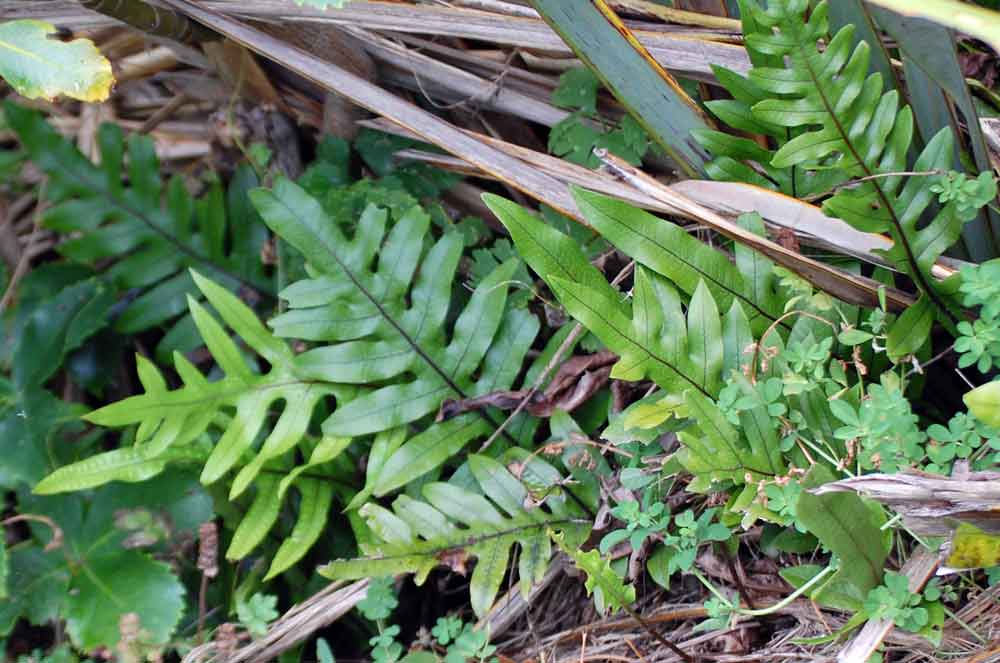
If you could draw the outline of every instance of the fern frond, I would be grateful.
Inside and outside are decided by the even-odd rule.
[[[491,434],[495,428],[475,413],[467,413],[434,425],[409,439],[386,457],[384,463],[373,465],[369,462],[366,475],[366,488],[376,496],[383,496],[402,487],[443,464],[454,456],[473,440]],[[540,323],[536,317],[521,309],[513,309],[508,312],[490,350],[484,359],[480,376],[467,392],[473,397],[511,388],[522,366],[525,357],[539,331]]]
[[[174,362],[183,385],[170,391],[162,374],[150,360],[137,356],[138,375],[146,393],[98,409],[85,417],[97,425],[117,427],[138,424],[135,445],[97,455],[56,470],[35,487],[37,493],[65,492],[115,481],[141,481],[156,475],[172,462],[203,462],[201,481],[210,485],[235,468],[239,469],[230,488],[230,499],[236,499],[254,484],[257,492],[249,511],[238,526],[226,556],[239,560],[257,547],[275,523],[287,490],[294,483],[300,494],[299,519],[291,535],[296,543],[283,545],[271,568],[272,575],[298,560],[316,540],[321,530],[315,523],[326,519],[333,482],[300,475],[306,468],[333,460],[346,446],[350,438],[322,438],[306,465],[296,471],[287,467],[289,452],[313,444],[307,430],[314,411],[325,396],[335,396],[339,402],[348,400],[356,391],[353,386],[318,383],[295,375],[293,361],[294,355],[286,343],[269,332],[247,306],[223,287],[192,271],[194,283],[226,324],[237,333],[250,349],[269,363],[270,371],[258,374],[218,320],[192,298],[187,302],[193,319],[203,339],[225,376],[210,382],[182,354],[175,354]],[[282,411],[256,451],[254,444],[268,425],[272,410],[283,405]],[[214,446],[207,441],[218,434]]]
[[[235,531],[227,556],[240,559],[256,549],[275,525],[293,485],[299,496],[296,523],[274,558],[268,576],[278,574],[300,559],[322,533],[335,492],[342,499],[350,495],[336,480],[354,468],[338,466],[343,451],[359,436],[377,432],[375,446],[383,459],[369,464],[366,487],[354,501],[384,494],[446,462],[470,441],[495,430],[479,414],[469,414],[429,427],[404,444],[405,426],[436,410],[445,398],[510,388],[539,329],[538,319],[521,309],[506,310],[507,282],[516,265],[513,260],[501,265],[481,281],[452,325],[446,323],[462,243],[454,233],[429,243],[429,217],[412,201],[398,217],[370,204],[365,210],[350,241],[345,239],[315,201],[290,182],[282,182],[273,194],[257,191],[255,197],[267,217],[292,243],[301,242],[303,228],[319,228],[324,239],[340,239],[310,257],[317,277],[293,284],[290,296],[300,306],[272,323],[283,332],[295,327],[310,336],[298,315],[309,314],[308,322],[338,330],[337,310],[357,314],[351,340],[323,345],[296,355],[287,343],[263,325],[245,304],[223,287],[193,271],[193,281],[222,322],[193,297],[188,300],[191,317],[223,377],[211,381],[178,352],[173,362],[183,385],[171,390],[155,364],[139,356],[136,367],[145,392],[90,413],[86,418],[102,426],[136,426],[136,444],[59,469],[38,485],[39,492],[60,492],[117,480],[139,481],[159,473],[170,462],[202,462],[201,482],[212,484],[233,473],[228,496],[234,500],[253,490],[253,501]],[[286,203],[308,212],[309,227],[287,217]],[[309,432],[310,425],[317,413],[329,412],[322,437]],[[256,356],[267,362],[266,373],[256,369]],[[236,333],[244,349],[229,334]],[[335,259],[325,249],[337,250]]]
[[[481,617],[487,613],[498,592],[515,544],[520,545],[520,580],[524,591],[543,576],[550,560],[549,529],[565,532],[575,547],[586,538],[590,524],[580,508],[554,485],[541,505],[533,505],[528,489],[499,461],[482,455],[469,455],[469,468],[475,481],[475,490],[448,483],[428,483],[422,488],[423,502],[403,495],[396,498],[390,510],[373,503],[366,504],[360,509],[373,535],[373,541],[362,546],[363,558],[336,560],[321,568],[320,573],[332,579],[353,579],[414,572],[416,584],[422,584],[431,570],[446,563],[456,570],[463,570],[467,559],[478,559],[470,581],[471,602],[475,613]]]
[[[324,434],[362,436],[410,423],[434,411],[445,397],[466,397],[473,384],[472,377],[490,346],[502,322],[510,279],[517,265],[515,260],[506,261],[480,282],[447,337],[445,322],[463,240],[457,233],[448,233],[424,250],[430,219],[418,206],[407,211],[387,235],[375,270],[369,268],[385,234],[386,213],[371,206],[364,212],[354,240],[348,241],[319,203],[291,181],[281,179],[271,190],[257,189],[250,195],[267,224],[304,255],[318,277],[297,283],[282,293],[293,309],[272,323],[280,335],[293,334],[303,338],[330,340],[349,338],[353,340],[307,351],[294,360],[297,375],[323,381],[358,384],[391,382],[340,406],[323,424]],[[412,276],[418,262],[424,266],[414,281]]]
[[[685,393],[685,404],[691,425],[677,434],[683,447],[676,456],[681,465],[695,476],[689,487],[693,491],[707,491],[712,482],[731,481],[737,484],[753,484],[763,478],[772,478],[784,474],[786,467],[782,455],[777,431],[763,406],[758,406],[740,413],[739,429],[729,423],[714,401],[694,391]]]
[[[563,534],[553,532],[551,536],[559,548],[573,560],[576,566],[586,574],[585,587],[588,593],[592,595],[597,612],[604,616],[609,610],[612,614],[630,606],[636,600],[636,591],[634,586],[625,584],[622,578],[611,568],[610,560],[602,558],[600,553],[596,548],[586,552],[581,551],[577,546],[568,545]]]
[[[178,175],[164,187],[152,139],[134,134],[126,142],[119,126],[104,123],[96,133],[101,155],[100,164],[94,164],[49,125],[39,112],[8,103],[4,114],[36,164],[48,177],[47,196],[54,204],[43,214],[44,225],[65,237],[55,248],[70,260],[89,265],[112,262],[101,274],[119,289],[140,291],[115,319],[116,330],[133,334],[169,322],[172,326],[157,354],[167,360],[171,349],[191,350],[183,341],[192,326],[185,303],[185,294],[197,292],[188,274],[188,268],[206,269],[230,288],[244,287],[270,296],[272,287],[258,256],[268,231],[251,210],[240,207],[247,189],[258,183],[250,167],[238,168],[228,193],[216,182],[199,201],[193,198]],[[229,223],[234,214],[240,214],[239,223]],[[128,185],[122,183],[122,174],[128,175]]]
[[[752,21],[745,41],[756,65],[744,80],[728,73],[722,75],[736,98],[733,103],[716,102],[715,109],[732,121],[732,126],[771,137],[778,148],[770,152],[745,139],[702,133],[699,138],[713,143],[727,161],[720,161],[715,177],[759,183],[770,177],[771,187],[793,195],[833,193],[823,204],[824,213],[843,219],[861,231],[889,234],[894,247],[885,255],[892,265],[912,278],[939,320],[952,321],[954,306],[947,289],[930,276],[930,267],[960,236],[963,224],[975,217],[976,210],[961,209],[954,201],[944,205],[927,219],[934,197],[926,177],[902,177],[895,172],[945,172],[951,167],[953,138],[948,128],[941,131],[929,141],[911,168],[906,157],[913,138],[913,116],[909,107],[900,107],[898,91],[884,91],[880,73],[868,74],[870,49],[864,41],[852,48],[854,26],[845,26],[828,40],[827,4],[823,1],[810,11],[806,0],[775,0],[765,9],[749,0],[743,4]],[[860,180],[853,188],[833,186],[852,179]],[[759,167],[767,178],[751,168]]]
[[[721,310],[727,310],[737,301],[744,310],[755,333],[760,333],[778,319],[783,312],[782,299],[778,296],[772,262],[758,253],[738,243],[735,248],[736,260],[735,266],[729,256],[707,245],[693,236],[684,228],[613,198],[574,187],[573,196],[588,223],[617,248],[643,265],[668,279],[688,296],[693,296],[699,285],[704,283]],[[758,234],[764,234],[763,223],[759,216],[751,214],[740,218],[741,224]]]
[[[650,378],[669,393],[678,394],[692,388],[708,396],[716,396],[721,386],[724,368],[737,368],[747,341],[752,338],[750,323],[741,302],[756,302],[759,292],[774,286],[765,280],[755,285],[745,283],[742,275],[720,253],[699,244],[691,247],[665,229],[671,224],[629,207],[612,209],[610,200],[579,190],[577,196],[588,218],[600,225],[610,241],[634,251],[636,259],[644,265],[636,268],[631,303],[593,267],[575,242],[513,203],[491,195],[483,198],[510,232],[521,255],[544,280],[572,316],[582,323],[620,357],[612,371],[612,377],[633,381]],[[675,286],[657,272],[667,272],[672,280],[689,290],[690,297],[685,308]],[[728,297],[729,307],[725,318],[721,317],[713,292]],[[690,249],[683,262],[675,259],[665,245]],[[767,294],[755,310],[764,311],[776,307]]]

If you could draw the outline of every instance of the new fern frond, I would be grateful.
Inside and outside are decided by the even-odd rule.
[[[467,463],[475,484],[471,488],[449,483],[433,482],[422,486],[423,502],[404,495],[397,497],[390,510],[373,503],[366,504],[360,510],[371,532],[371,542],[362,545],[363,558],[335,560],[321,569],[322,574],[333,579],[354,579],[414,572],[416,584],[422,584],[431,570],[443,563],[463,572],[467,560],[474,557],[477,561],[469,583],[472,607],[479,617],[485,616],[499,591],[515,544],[519,545],[519,576],[523,594],[542,578],[551,560],[550,529],[563,532],[572,547],[579,546],[588,536],[591,519],[559,488],[552,485],[541,504],[534,503],[530,490],[499,461],[482,455],[470,455]],[[538,472],[536,478],[549,473]],[[535,467],[543,462],[534,460]]]

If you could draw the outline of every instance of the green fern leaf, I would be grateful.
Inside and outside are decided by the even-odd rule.
[[[685,318],[677,292],[664,278],[644,268],[636,268],[632,310],[617,294],[609,300],[602,291],[597,291],[552,276],[548,283],[572,316],[581,322],[609,348],[621,356],[611,372],[613,377],[633,381],[650,378],[668,393],[679,393],[692,388],[708,396],[716,395],[721,386],[722,370],[724,363],[723,324],[714,300],[704,284],[699,285],[692,298]]]
[[[530,503],[528,489],[498,461],[484,456],[472,455],[468,458],[470,471],[481,493],[447,483],[428,483],[422,488],[423,502],[403,495],[396,498],[391,511],[374,503],[365,504],[360,510],[374,536],[373,542],[362,545],[363,558],[333,561],[320,569],[321,574],[334,579],[353,579],[414,572],[416,582],[421,585],[431,570],[444,562],[457,570],[464,570],[467,558],[478,559],[470,581],[470,593],[474,611],[481,617],[488,613],[508,566],[512,548],[516,544],[529,553],[529,561],[520,567],[527,576],[521,582],[530,584],[543,574],[548,562],[539,558],[547,549],[538,539],[551,529],[566,530],[575,543],[586,537],[590,523],[575,502],[569,500],[558,486],[552,484],[542,506]]]
[[[283,293],[293,310],[272,322],[279,335],[293,333],[302,338],[321,340],[355,339],[343,344],[323,346],[304,353],[294,361],[298,376],[342,383],[393,382],[363,395],[338,408],[322,425],[327,435],[365,435],[410,423],[434,411],[446,397],[467,397],[473,375],[493,341],[502,320],[510,279],[517,266],[515,259],[505,262],[481,281],[453,326],[450,342],[443,332],[451,296],[451,288],[463,243],[458,233],[447,233],[422,254],[423,241],[429,227],[429,217],[416,206],[405,213],[388,234],[375,271],[368,268],[382,241],[387,214],[370,206],[362,216],[356,237],[349,242],[315,199],[289,180],[279,180],[271,190],[257,189],[251,198],[268,225],[301,252],[319,276],[296,284]],[[435,268],[422,270],[410,288],[410,282],[418,261]],[[357,322],[353,326],[341,324],[345,317]]]
[[[947,322],[952,316],[953,302],[930,275],[931,265],[959,238],[963,224],[975,215],[960,212],[956,202],[946,204],[929,220],[922,218],[934,198],[926,178],[891,176],[901,171],[945,171],[951,167],[953,138],[946,128],[931,139],[910,169],[906,157],[913,138],[913,116],[909,107],[901,107],[896,90],[884,92],[880,73],[868,74],[870,49],[863,41],[852,48],[854,26],[844,26],[820,49],[819,45],[828,32],[826,3],[821,3],[804,18],[809,3],[796,0],[769,3],[767,12],[754,5],[751,9],[768,31],[748,36],[748,46],[788,60],[790,68],[758,67],[751,71],[748,79],[769,97],[754,104],[751,110],[755,118],[787,128],[792,137],[773,154],[771,165],[778,168],[799,167],[807,177],[833,169],[850,178],[864,178],[857,187],[840,189],[822,205],[826,213],[843,219],[859,230],[889,234],[894,247],[885,255],[896,268],[910,276],[934,306],[937,316]]]
[[[770,261],[747,249],[738,247],[736,267],[725,255],[692,238],[679,227],[607,197],[578,189],[573,192],[584,215],[607,239],[644,266],[636,269],[631,307],[588,260],[577,243],[512,202],[487,194],[483,199],[506,226],[522,256],[547,283],[567,310],[621,358],[612,371],[613,377],[629,380],[652,379],[660,386],[679,395],[692,386],[710,396],[718,393],[725,368],[738,368],[753,331],[745,311],[753,311],[758,332],[766,329],[782,312]],[[691,297],[685,314],[673,281]],[[763,229],[761,220],[748,217],[741,221],[757,233]],[[729,312],[720,320],[719,298]]]
[[[290,536],[278,550],[267,576],[273,577],[301,559],[322,532],[334,493],[343,498],[348,487],[334,483],[342,452],[361,435],[377,433],[365,487],[350,504],[356,507],[374,493],[381,495],[397,488],[400,475],[414,478],[444,463],[467,443],[494,430],[480,414],[467,414],[430,427],[405,444],[405,426],[435,411],[445,398],[510,388],[539,329],[538,319],[521,309],[506,310],[508,282],[518,264],[512,259],[498,266],[480,282],[453,324],[446,324],[462,241],[456,233],[428,242],[429,217],[409,198],[392,202],[393,215],[370,204],[348,241],[319,205],[291,182],[281,181],[272,192],[254,191],[254,198],[268,222],[307,253],[314,276],[291,286],[285,293],[293,308],[271,322],[277,330],[332,341],[296,355],[285,341],[266,328],[246,305],[220,285],[192,271],[192,280],[214,313],[192,297],[187,301],[192,320],[223,376],[211,382],[179,353],[173,361],[182,386],[172,390],[154,363],[138,357],[136,369],[145,392],[88,414],[87,419],[102,426],[137,426],[135,446],[102,454],[57,471],[38,486],[41,492],[61,492],[117,480],[136,481],[155,475],[173,461],[202,463],[201,481],[209,485],[231,475],[230,499],[253,494],[249,510],[238,524],[227,556],[238,560],[256,549],[277,524],[289,491],[295,486],[300,499]],[[316,410],[329,411],[321,438],[309,432]],[[339,320],[356,320],[350,340],[338,342]],[[265,373],[257,369],[257,356],[268,364]]]
[[[389,455],[381,465],[374,466],[369,462],[367,474],[372,485],[372,494],[382,496],[405,485],[446,462],[474,439],[492,433],[493,429],[480,417],[472,412],[432,426],[407,441]],[[539,330],[540,325],[536,317],[519,308],[509,311],[493,345],[483,361],[482,374],[469,391],[474,396],[509,389],[520,371],[523,361]]]
[[[628,256],[668,279],[690,297],[703,282],[720,308],[727,309],[737,300],[745,309],[755,329],[762,331],[782,314],[781,304],[766,277],[773,279],[770,262],[755,252],[738,245],[738,263],[734,266],[726,255],[706,245],[680,227],[621,201],[574,187],[573,194],[583,216],[605,238]],[[750,228],[756,232],[763,233],[762,221]],[[746,279],[743,272],[747,272],[751,279]]]
[[[232,289],[242,286],[269,295],[272,287],[259,258],[268,231],[251,210],[239,209],[238,201],[250,186],[256,186],[256,177],[248,166],[238,169],[227,193],[216,183],[200,201],[192,198],[179,175],[164,186],[159,177],[160,170],[152,139],[135,134],[126,141],[118,125],[102,124],[96,135],[101,154],[100,164],[91,163],[74,145],[56,132],[38,112],[9,103],[5,105],[5,115],[34,162],[49,178],[47,193],[53,204],[43,215],[44,225],[64,237],[56,249],[69,260],[89,265],[112,263],[101,270],[104,277],[121,291],[139,291],[138,297],[126,305],[113,323],[119,332],[136,333],[168,322],[172,326],[156,353],[166,362],[172,349],[192,350],[197,342],[185,303],[185,294],[197,293],[187,271],[192,267],[208,270]],[[122,184],[122,174],[128,174],[128,187]],[[228,223],[239,212],[239,223]]]
[[[239,524],[227,555],[235,560],[246,555],[258,545],[276,521],[286,492],[295,483],[303,497],[293,535],[299,541],[315,540],[318,507],[305,501],[305,491],[317,491],[298,471],[287,467],[290,452],[313,444],[307,430],[314,409],[329,395],[344,403],[355,394],[356,388],[349,385],[321,384],[295,374],[292,349],[266,329],[248,307],[226,289],[192,271],[192,279],[210,305],[251,350],[269,363],[270,371],[260,375],[216,318],[194,299],[188,300],[192,318],[225,376],[211,383],[179,353],[174,362],[183,385],[171,391],[156,366],[142,357],[137,358],[138,374],[146,393],[106,406],[85,416],[91,422],[105,426],[138,425],[135,445],[99,454],[57,470],[37,485],[36,493],[55,493],[89,488],[113,481],[142,481],[162,472],[169,463],[192,462],[203,464],[202,483],[214,483],[236,467],[240,468],[229,490],[233,500],[255,485],[256,495],[245,518]],[[323,439],[314,449],[306,468],[331,461],[347,446],[348,438]],[[253,448],[267,421],[273,406],[285,405],[258,449]],[[279,566],[295,562],[309,548],[283,549]],[[283,479],[264,471],[267,467],[286,475]],[[219,437],[213,446],[210,435]]]
[[[729,480],[737,484],[750,484],[763,478],[770,478],[784,474],[786,468],[780,449],[780,441],[769,417],[762,405],[740,413],[740,428],[736,428],[727,421],[715,402],[694,390],[685,392],[685,404],[692,425],[677,434],[683,446],[676,456],[681,465],[695,476],[689,487],[692,491],[701,492],[708,490],[712,482]]]

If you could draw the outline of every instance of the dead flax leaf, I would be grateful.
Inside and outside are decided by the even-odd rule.
[[[950,573],[956,569],[983,568],[1000,564],[1000,472],[957,472],[951,478],[921,473],[886,474],[873,474],[839,481],[824,485],[813,492],[822,493],[849,491],[857,492],[888,506],[901,515],[907,527],[915,533],[930,536],[950,536],[950,540],[941,550],[945,565],[938,574]]]
[[[503,410],[512,410],[517,408],[525,398],[531,397],[523,410],[536,417],[550,417],[555,410],[572,411],[584,403],[608,382],[612,365],[617,359],[617,355],[608,351],[603,351],[595,354],[574,356],[562,364],[544,391],[536,392],[531,396],[531,389],[498,391],[467,399],[444,401],[435,420],[443,421],[467,412],[493,407]]]
[[[902,515],[907,526],[917,533],[930,536],[948,535],[955,530],[957,522],[968,522],[989,533],[1000,534],[1000,472],[974,472],[950,477],[922,473],[872,474],[828,483],[814,490],[816,494],[854,491],[886,505]]]

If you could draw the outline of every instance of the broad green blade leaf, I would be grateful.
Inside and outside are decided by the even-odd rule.
[[[887,350],[889,357],[896,361],[908,355],[914,354],[929,340],[935,312],[933,305],[926,296],[921,296],[914,305],[906,309],[892,325],[889,330],[887,341]]]
[[[532,5],[572,49],[597,75],[681,169],[691,177],[703,173],[707,155],[689,136],[692,130],[707,127],[702,113],[673,77],[658,64],[605,2],[568,3],[562,0],[532,0]]]
[[[841,566],[834,578],[849,582],[862,602],[869,590],[881,584],[889,541],[880,529],[885,520],[879,508],[872,509],[855,493],[828,493],[817,495],[804,490],[799,498],[796,513],[797,518],[830,550],[838,556]],[[814,465],[806,481],[808,486],[815,487],[833,480],[833,474],[822,465]]]
[[[471,454],[468,459],[469,465],[473,475],[487,496],[511,516],[515,516],[524,510],[528,492],[520,482],[500,463],[494,459],[478,454]]]
[[[995,50],[1000,51],[1000,13],[956,0],[923,0],[917,4],[904,0],[868,0],[871,4],[880,6],[904,16],[925,18],[983,40],[990,44]]]
[[[43,98],[51,100],[63,95],[86,102],[101,102],[108,98],[114,79],[110,62],[102,56],[90,40],[78,39],[68,42],[48,38],[56,33],[56,28],[49,23],[33,20],[18,20],[0,23],[0,75],[20,94],[30,99]]]
[[[704,282],[700,281],[692,297],[688,309],[688,335],[687,342],[690,366],[694,369],[695,382],[701,385],[709,393],[717,393],[721,385],[720,379],[722,370],[724,349],[719,311],[716,304]]]
[[[360,508],[374,492],[377,482],[382,474],[382,470],[386,462],[406,440],[407,430],[403,427],[380,432],[375,436],[367,458],[365,487],[354,496],[344,509],[348,511]]]
[[[114,292],[103,283],[94,279],[87,279],[62,290],[54,295],[47,304],[38,306],[32,310],[19,335],[13,354],[12,374],[15,383],[24,388],[30,386],[40,386],[49,379],[62,363],[65,356],[105,326],[107,322],[108,313],[115,301]]]
[[[492,431],[486,422],[472,414],[466,414],[436,425],[410,439],[385,462],[384,466],[379,469],[372,493],[381,496],[406,485],[415,479],[437,467],[456,454],[472,440],[483,435],[487,435]]]

